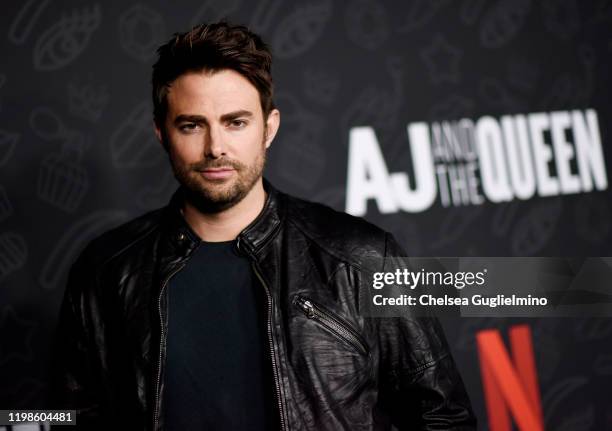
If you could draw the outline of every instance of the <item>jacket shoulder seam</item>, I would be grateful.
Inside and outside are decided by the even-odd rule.
[[[363,268],[357,263],[348,259],[346,256],[342,256],[336,253],[330,248],[326,247],[314,238],[304,229],[297,223],[289,218],[288,217],[288,221],[305,236],[320,248],[320,249],[347,265],[361,271]]]
[[[132,240],[127,244],[122,247],[100,262],[99,267],[102,267],[108,264],[114,259],[126,252],[135,245],[143,240],[155,231],[159,229],[159,225],[155,224],[140,234]]]

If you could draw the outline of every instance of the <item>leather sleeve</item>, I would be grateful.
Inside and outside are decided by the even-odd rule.
[[[379,351],[380,357],[380,384],[379,399],[381,407],[390,417],[393,424],[400,430],[476,430],[476,420],[464,384],[453,359],[442,328],[437,318],[433,317],[408,316],[404,317],[389,317],[377,319]],[[392,236],[387,233],[385,259],[385,271],[394,270],[394,259],[405,255]]]
[[[59,316],[58,324],[52,349],[50,393],[49,402],[53,409],[77,410],[76,429],[101,429],[104,421],[101,396],[104,386],[98,352],[98,348],[93,331],[95,327],[92,316],[92,310],[95,274],[82,254],[71,269]]]

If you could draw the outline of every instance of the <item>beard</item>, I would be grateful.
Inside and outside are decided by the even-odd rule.
[[[253,188],[256,183],[262,176],[266,160],[266,148],[262,141],[262,149],[252,164],[248,165],[235,160],[224,157],[216,159],[205,158],[195,163],[184,165],[180,165],[171,158],[172,166],[175,177],[182,186],[184,198],[203,213],[217,213],[232,207],[241,201]],[[229,179],[204,179],[201,174],[204,169],[230,167],[235,170],[235,174]]]

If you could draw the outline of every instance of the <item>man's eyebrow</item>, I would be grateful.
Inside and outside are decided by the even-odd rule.
[[[223,122],[230,121],[237,118],[244,117],[253,117],[254,115],[253,113],[247,110],[239,110],[237,111],[232,112],[225,114],[223,114],[219,119]]]
[[[206,124],[209,122],[208,121],[204,116],[192,114],[180,114],[176,116],[174,120],[174,124],[177,125],[183,122],[200,123]]]
[[[183,122],[188,122],[204,124],[208,124],[208,120],[203,116],[195,114],[178,114],[174,120],[174,124],[177,125]],[[239,110],[224,114],[220,118],[221,121],[224,122],[230,121],[237,118],[244,117],[253,117],[254,115],[251,111],[245,110]]]

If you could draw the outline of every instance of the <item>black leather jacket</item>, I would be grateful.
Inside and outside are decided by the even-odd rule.
[[[357,310],[361,272],[367,262],[403,254],[391,235],[366,222],[321,205],[299,200],[275,190],[266,181],[267,199],[261,215],[237,237],[237,248],[248,257],[267,297],[267,327],[281,429],[286,430],[390,430],[392,424],[400,430],[474,430],[475,422],[470,403],[437,319],[364,318]],[[55,351],[54,407],[77,409],[77,425],[82,429],[162,430],[167,293],[168,280],[183,267],[200,240],[180,214],[180,189],[167,207],[149,213],[100,236],[88,245],[72,267],[61,312]]]

